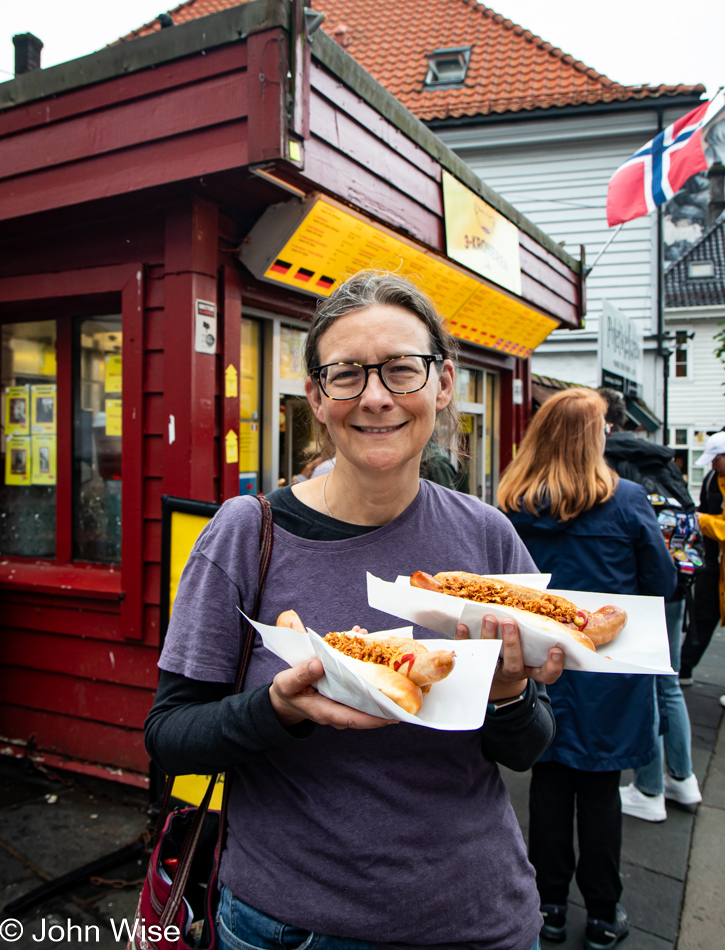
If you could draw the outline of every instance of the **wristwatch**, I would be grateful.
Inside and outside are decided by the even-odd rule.
[[[528,683],[527,686],[521,694],[513,697],[502,698],[491,702],[488,704],[496,711],[506,707],[512,706],[525,700],[528,690]]]

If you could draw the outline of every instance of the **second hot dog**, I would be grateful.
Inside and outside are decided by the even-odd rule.
[[[482,603],[496,604],[535,614],[542,625],[553,632],[560,630],[590,650],[617,637],[625,627],[627,620],[627,613],[619,607],[608,605],[594,612],[586,611],[560,596],[500,580],[465,572],[454,571],[437,573],[434,577],[424,572],[417,572],[411,576],[411,585]]]

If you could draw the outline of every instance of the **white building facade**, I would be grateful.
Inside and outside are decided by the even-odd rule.
[[[675,339],[670,365],[669,387],[670,391],[670,444],[675,448],[677,460],[688,478],[691,492],[696,500],[706,470],[694,465],[709,435],[725,427],[725,365],[715,354],[718,344],[715,337],[725,326],[725,218],[721,217],[681,259],[667,269],[665,280],[667,306],[665,313],[666,328]]]
[[[581,245],[587,263],[591,266],[612,235],[606,220],[606,196],[609,179],[618,166],[659,131],[698,105],[699,95],[691,93],[626,102],[618,102],[495,116],[482,116],[432,122],[430,126],[487,183],[576,257]],[[554,332],[532,357],[532,371],[536,374],[594,387],[600,385],[598,353],[599,322],[604,299],[609,301],[637,323],[644,345],[643,399],[659,418],[663,418],[663,360],[657,357],[658,245],[656,213],[626,223],[587,278],[587,313],[585,330]],[[677,392],[670,387],[669,413],[671,422]],[[661,442],[662,431],[654,437]]]

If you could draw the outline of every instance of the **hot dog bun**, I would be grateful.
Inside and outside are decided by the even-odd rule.
[[[408,713],[417,714],[422,707],[422,690],[407,677],[385,666],[375,663],[356,659],[345,655],[345,663],[352,668],[364,679],[379,690]]]
[[[565,634],[589,649],[611,641],[625,628],[628,614],[620,608],[609,605],[591,613],[559,596],[496,579],[464,572],[440,572],[433,577],[425,572],[417,572],[411,576],[411,585],[483,603],[499,604],[513,610],[522,610],[524,619],[532,620],[527,614],[536,614],[537,624],[557,635]]]
[[[288,627],[302,633],[307,633],[306,629],[299,616],[294,610],[287,610],[279,615],[276,622],[276,626]]]

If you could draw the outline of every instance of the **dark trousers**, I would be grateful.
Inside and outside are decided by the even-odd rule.
[[[571,878],[576,871],[576,881],[583,896],[589,916],[606,921],[614,921],[617,900],[621,897],[622,887],[619,871],[622,830],[621,805],[619,791],[621,771],[591,772],[574,769],[556,762],[546,762],[533,765],[530,793],[529,857],[536,871],[537,886],[542,904],[566,905]],[[579,845],[579,860],[577,864],[573,845],[575,810]]]
[[[706,569],[697,576],[694,585],[694,615],[681,651],[680,676],[690,677],[694,668],[698,665],[708,646],[715,630],[720,625],[719,582],[719,570]]]

